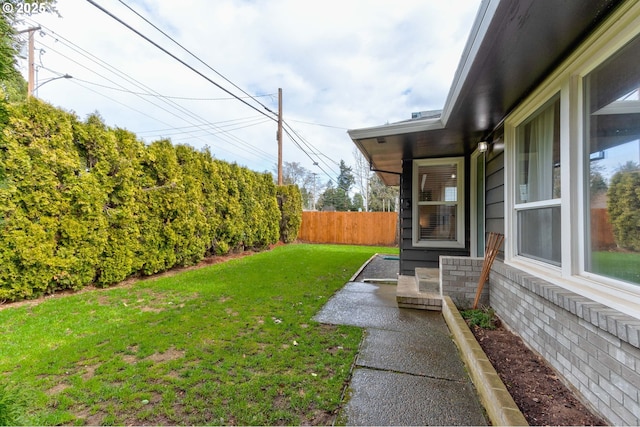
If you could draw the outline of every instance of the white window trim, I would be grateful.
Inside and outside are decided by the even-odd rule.
[[[517,128],[527,121],[534,114],[548,102],[559,94],[561,106],[560,110],[561,120],[560,132],[561,164],[564,164],[565,155],[564,148],[568,143],[562,139],[567,137],[563,131],[562,120],[566,119],[562,102],[564,95],[562,88],[557,84],[550,84],[526,101],[511,115],[505,121],[505,218],[505,229],[513,239],[505,239],[505,261],[522,263],[537,267],[547,268],[552,271],[558,271],[559,267],[529,258],[518,255],[517,237],[518,229],[517,215],[519,211],[541,208],[560,206],[563,213],[565,207],[562,202],[562,198],[523,203],[517,203],[517,177],[516,173],[517,155],[516,143],[517,139]],[[569,194],[565,187],[565,182],[570,182],[570,179],[565,179],[568,167],[561,167],[561,194]],[[564,228],[564,221],[560,224]],[[569,239],[562,239],[563,242]],[[560,258],[564,261],[564,257]]]
[[[484,174],[482,178],[482,188],[484,189],[486,198],[486,152],[481,152],[477,149],[471,154],[470,180],[471,184],[470,205],[471,209],[470,216],[470,228],[471,232],[470,237],[470,253],[471,257],[478,257],[478,217],[476,209],[478,202],[477,192],[479,184],[476,179],[478,171],[477,161],[481,158],[485,164]],[[486,211],[486,199],[482,202],[482,206]],[[484,219],[486,223],[486,212],[485,213]]]
[[[508,234],[505,243],[505,263],[620,311],[640,319],[640,286],[609,278],[585,271],[585,197],[583,193],[585,174],[583,158],[585,154],[583,142],[583,108],[582,104],[583,78],[634,38],[640,35],[640,2],[625,2],[590,37],[505,120],[505,230]],[[516,204],[515,146],[516,136],[516,127],[528,118],[560,91],[561,115],[560,142],[561,146],[561,197],[559,201],[561,208],[563,237],[561,242],[562,266],[558,267],[517,255],[517,209],[525,206]]]
[[[414,247],[427,248],[465,248],[465,209],[464,201],[465,199],[464,186],[465,179],[464,174],[464,157],[451,157],[449,158],[421,159],[413,160],[412,187],[412,242]],[[456,164],[457,186],[456,234],[456,240],[433,240],[427,241],[419,239],[419,206],[417,192],[419,187],[418,178],[418,168],[421,166],[446,165],[447,164]]]

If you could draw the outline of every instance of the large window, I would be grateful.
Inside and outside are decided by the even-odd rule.
[[[559,96],[556,96],[516,128],[516,205],[518,229],[517,240],[518,255],[527,257],[557,265],[561,265],[560,241],[561,237],[560,222],[560,203],[561,191],[560,168],[560,105]]]
[[[413,241],[415,246],[442,247],[464,247],[464,240],[463,171],[463,158],[449,158],[445,159],[432,159],[418,160],[414,161],[413,186],[414,191],[413,198],[414,202],[413,207]]]
[[[640,319],[640,59],[640,3],[626,2],[605,23],[505,119],[505,261],[520,269]]]
[[[640,284],[640,63],[640,38],[636,37],[622,49],[586,76],[583,81],[584,100],[585,168],[589,185],[585,187],[586,212],[588,219],[586,226],[585,271],[618,279],[635,284]]]

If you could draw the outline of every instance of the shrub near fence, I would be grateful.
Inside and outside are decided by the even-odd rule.
[[[301,241],[313,243],[325,243],[367,245],[392,246],[397,245],[398,225],[397,227],[398,214],[394,212],[314,212],[308,211],[302,213],[302,222],[298,238]]]
[[[282,215],[280,221],[280,240],[285,243],[290,243],[297,238],[302,220],[301,216],[302,212],[302,200],[299,188],[295,185],[277,186],[277,198],[279,207]]]

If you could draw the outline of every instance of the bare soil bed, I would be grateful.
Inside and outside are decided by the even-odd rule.
[[[578,400],[573,392],[562,383],[553,369],[548,366],[546,362],[527,347],[520,338],[499,324],[495,330],[483,329],[477,326],[470,327],[473,333],[530,425],[557,425],[561,426],[576,425],[607,425],[602,419],[595,415]]]

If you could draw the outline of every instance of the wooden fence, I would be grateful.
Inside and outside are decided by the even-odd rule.
[[[591,247],[595,250],[607,250],[616,247],[616,244],[607,209],[603,208],[591,208]]]
[[[298,238],[302,242],[366,245],[395,246],[398,241],[398,213],[394,212],[320,212],[304,211],[302,217],[302,222]]]

